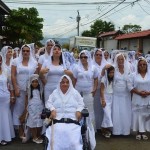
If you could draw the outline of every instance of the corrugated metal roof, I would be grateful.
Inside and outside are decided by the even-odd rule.
[[[150,30],[143,30],[145,31],[141,31],[133,33],[124,34],[120,35],[115,38],[117,40],[129,39],[133,38],[144,37],[150,36]]]
[[[99,37],[102,37],[107,36],[114,35],[119,31],[109,31],[111,32],[107,32],[99,34],[98,38]]]

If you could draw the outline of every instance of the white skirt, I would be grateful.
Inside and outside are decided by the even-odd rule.
[[[5,96],[5,95],[1,96],[0,97],[0,143],[3,140],[8,142],[12,140],[12,138],[16,137],[15,136],[13,125],[12,117],[10,109],[10,96],[8,95]]]
[[[14,125],[21,125],[19,118],[22,114],[24,112],[25,106],[25,100],[26,92],[24,91],[20,91],[20,96],[18,97],[16,97],[16,101],[14,105],[13,112],[13,121]]]
[[[112,97],[113,99],[112,94],[106,94],[108,95],[105,94],[106,105],[103,109],[104,111],[104,115],[102,123],[102,127],[104,128],[108,128],[113,127],[112,118]]]
[[[83,145],[82,144],[81,127],[81,126],[71,123],[70,124],[62,123],[57,123],[52,126],[54,127],[50,126],[48,127],[46,131],[46,137],[47,137],[49,141],[47,150],[78,150],[82,150]],[[53,145],[53,149],[52,148]]]

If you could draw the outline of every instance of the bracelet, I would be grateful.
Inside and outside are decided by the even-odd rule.
[[[15,99],[15,97],[10,97],[11,99]]]

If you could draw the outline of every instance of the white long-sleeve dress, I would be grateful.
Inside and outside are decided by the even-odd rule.
[[[113,105],[112,109],[113,121],[113,134],[116,135],[128,135],[130,134],[131,124],[131,95],[129,91],[128,86],[127,80],[128,76],[124,74],[122,74],[118,71],[116,69],[115,74],[115,76],[113,90]]]
[[[8,91],[7,82],[8,81],[6,76],[3,72],[0,76],[0,143],[3,140],[9,142],[15,137],[15,135],[13,125],[12,117],[10,109],[10,92]]]
[[[52,137],[54,141],[53,146],[54,144],[54,150],[82,150],[82,143],[81,130],[81,126],[77,125],[73,123],[65,124],[67,123],[57,123],[55,124],[54,125],[54,136],[52,133],[52,126],[49,126],[46,131],[46,135],[49,140],[49,142],[47,150],[51,150],[51,143]],[[60,97],[58,92],[56,91],[58,90],[54,90],[54,92],[50,95],[48,100],[46,104],[46,107],[50,109],[51,111],[55,109],[56,111],[56,119],[66,118],[70,118],[71,119],[76,120],[76,116],[75,115],[76,111],[82,111],[82,110],[84,107],[83,99],[77,91],[74,91],[74,93],[66,99],[63,102],[62,99]]]

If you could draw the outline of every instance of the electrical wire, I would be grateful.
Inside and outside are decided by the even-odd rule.
[[[147,14],[150,15],[150,13],[149,13],[141,6],[139,2],[138,3],[138,4],[143,11]]]

